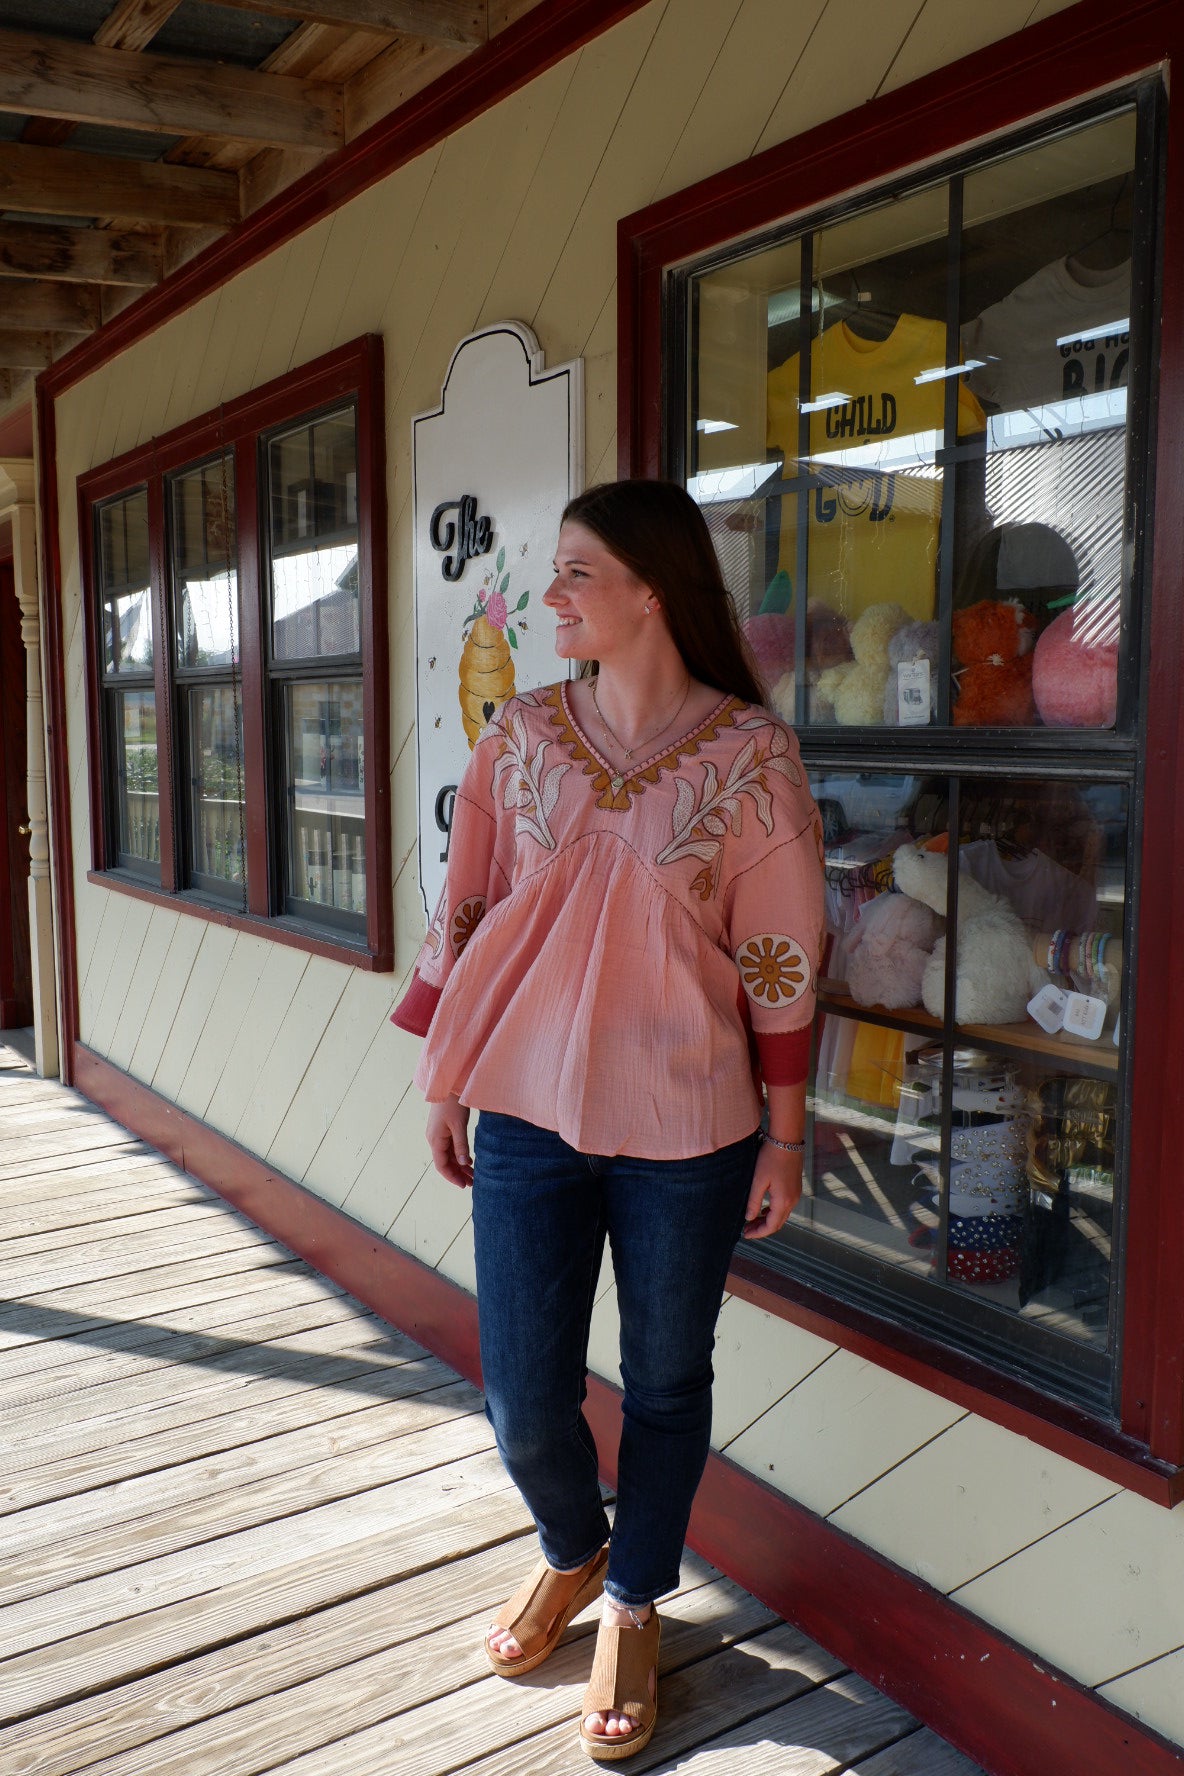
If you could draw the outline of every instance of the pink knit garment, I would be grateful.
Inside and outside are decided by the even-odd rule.
[[[793,731],[767,711],[727,695],[684,739],[620,777],[575,724],[563,684],[513,698],[482,733],[456,794],[444,894],[393,1022],[427,1038],[414,1080],[430,1102],[454,1093],[469,1106],[511,1114],[552,1130],[582,1153],[677,1159],[714,1150],[753,1132],[761,1114],[753,1046],[766,1082],[793,1085],[806,1075],[823,919],[822,834]]]

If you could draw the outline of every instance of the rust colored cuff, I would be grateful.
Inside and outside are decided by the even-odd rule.
[[[754,1034],[760,1062],[761,1074],[766,1085],[779,1086],[797,1085],[807,1078],[809,1064],[811,1027],[807,1027],[787,1033],[773,1033],[757,1030]]]
[[[425,982],[416,970],[411,984],[391,1015],[391,1022],[414,1035],[426,1036],[441,995],[442,989]]]

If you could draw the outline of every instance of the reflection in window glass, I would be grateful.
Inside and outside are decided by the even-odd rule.
[[[1130,255],[1135,113],[1129,109],[957,178],[857,212],[802,239],[780,243],[688,279],[686,484],[703,509],[773,707],[798,724],[862,726],[1111,727],[1116,723],[1119,637],[1122,633],[1127,385],[1130,379]],[[951,251],[957,252],[958,325],[952,323]]]
[[[148,507],[146,490],[142,490],[103,506],[98,513],[104,671],[109,675],[151,672],[153,662],[153,636],[148,543]]]
[[[311,423],[271,440],[268,449],[270,492],[273,656],[277,661],[354,655],[360,650],[357,482],[357,451],[353,410]]]
[[[823,821],[826,851],[827,935],[810,1103],[812,1131],[804,1201],[784,1239],[792,1245],[797,1227],[974,1299],[982,1308],[1027,1320],[1081,1345],[1105,1347],[1109,1333],[1110,1263],[1119,1132],[1120,1001],[1123,967],[1128,796],[1122,784],[963,776],[958,785],[958,918],[953,940],[955,1027],[944,1033],[951,782],[943,776],[820,770],[810,776]]]
[[[966,176],[964,187],[961,344],[971,387],[988,415],[980,526],[965,526],[959,539],[954,618],[955,723],[973,725],[1111,727],[1116,715],[1118,648],[1123,607],[1122,560],[1131,297],[1131,218],[1135,149],[1135,115],[1129,111]]]
[[[293,907],[320,920],[363,930],[366,907],[365,761],[362,685],[346,681],[338,683],[292,683],[284,694],[289,803],[292,811],[288,829],[287,873]]]
[[[157,738],[154,692],[130,690],[116,693],[112,698],[117,756],[117,823],[120,861],[124,863],[139,861],[160,867],[160,830]]]
[[[192,688],[189,698],[189,738],[191,757],[190,833],[193,886],[216,892],[231,887],[241,890],[245,869],[241,704],[232,687],[206,686]]]
[[[229,455],[171,478],[173,574],[177,635],[178,663],[181,667],[230,667],[238,664],[238,598],[233,459]]]
[[[821,230],[814,239],[814,306],[818,315],[805,378],[799,354],[786,359],[769,374],[768,442],[808,484],[780,509],[779,569],[792,580],[800,578],[799,531],[806,524],[806,584],[815,624],[846,627],[849,641],[859,619],[867,618],[854,640],[857,659],[885,646],[893,626],[935,618],[942,481],[936,455],[944,440],[946,381],[945,275],[947,201],[944,186]],[[832,713],[845,723],[883,720],[883,688],[863,684],[864,674],[849,673],[820,679],[813,687],[813,720]],[[982,412],[962,380],[958,382],[958,435],[982,431]]]

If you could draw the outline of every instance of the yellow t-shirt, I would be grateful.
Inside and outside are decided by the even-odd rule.
[[[863,340],[841,322],[820,333],[811,350],[810,462],[805,468],[822,479],[809,493],[809,598],[824,599],[851,620],[874,602],[896,602],[921,621],[934,617],[941,497],[941,472],[933,465],[933,453],[941,446],[946,378],[923,376],[945,365],[944,323],[902,313],[886,341]],[[787,477],[798,469],[799,360],[796,354],[768,375],[767,444],[782,452]],[[798,498],[792,494],[783,499],[779,565],[796,581]],[[958,380],[958,434],[963,436],[986,429],[983,411],[964,378]]]

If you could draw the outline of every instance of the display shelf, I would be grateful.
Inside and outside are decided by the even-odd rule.
[[[1097,1043],[1043,1031],[1033,1022],[996,1025],[962,1024],[955,1026],[959,1038],[1019,1056],[1046,1056],[1095,1078],[1110,1079],[1117,1075],[1119,1054],[1108,1031]],[[819,984],[819,1002],[822,1010],[916,1034],[941,1034],[944,1022],[918,1006],[898,1013],[879,1006],[860,1006],[846,991],[846,983],[823,979]]]

